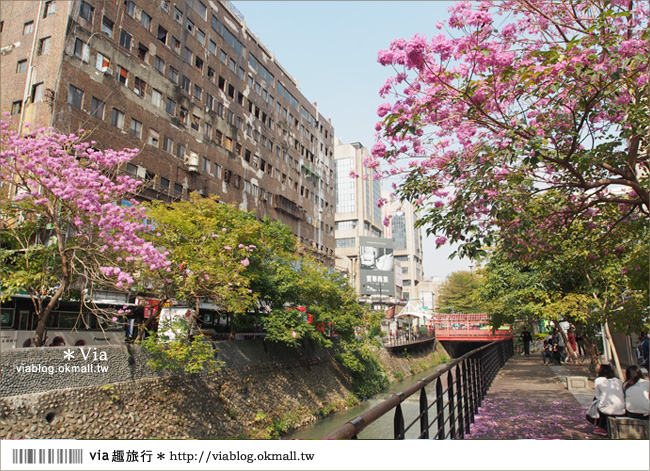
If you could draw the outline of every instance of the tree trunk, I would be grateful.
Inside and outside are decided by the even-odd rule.
[[[622,380],[624,380],[624,376],[621,368],[619,359],[616,348],[611,337],[611,333],[608,325],[608,321],[606,319],[604,324],[606,341],[607,341],[610,347],[615,365],[618,377]]]
[[[38,313],[38,319],[34,341],[36,347],[45,346],[46,340],[46,324],[49,317],[54,308],[55,307],[65,291],[67,287],[63,284],[62,284],[49,301],[43,310],[44,311]]]

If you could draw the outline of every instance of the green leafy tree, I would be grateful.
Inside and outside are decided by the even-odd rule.
[[[440,288],[440,308],[441,312],[472,313],[481,312],[481,306],[477,298],[476,289],[481,282],[479,274],[466,271],[458,271],[450,274]]]
[[[205,300],[217,305],[225,312],[245,313],[253,304],[255,297],[249,287],[249,281],[243,274],[256,247],[243,242],[248,227],[242,223],[241,211],[233,205],[222,204],[215,198],[203,198],[193,193],[191,200],[168,204],[158,201],[147,203],[147,214],[156,230],[149,238],[167,252],[171,264],[167,271],[146,273],[141,280],[141,289],[148,291],[160,298],[158,313],[167,301],[183,302],[198,312],[201,301]],[[155,314],[149,321],[148,328],[157,320]]]

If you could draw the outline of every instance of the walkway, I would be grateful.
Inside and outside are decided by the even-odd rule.
[[[498,374],[483,401],[467,439],[603,439],[593,433],[594,427],[585,421],[585,411],[593,398],[593,380],[589,380],[589,388],[581,391],[569,391],[562,380],[565,376],[589,376],[587,365],[545,366],[542,362],[540,355],[536,354],[526,357],[517,354],[506,363]]]

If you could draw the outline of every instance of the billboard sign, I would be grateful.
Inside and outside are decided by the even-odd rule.
[[[395,296],[395,279],[394,264],[393,243],[392,239],[383,238],[359,237],[360,249],[360,264],[361,290],[360,294],[365,295],[378,295]]]

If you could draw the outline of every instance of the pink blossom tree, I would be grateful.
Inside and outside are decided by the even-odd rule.
[[[0,131],[0,182],[2,190],[0,213],[2,220],[2,296],[28,293],[38,316],[35,341],[37,347],[44,344],[48,317],[62,298],[92,299],[92,291],[99,286],[126,289],[135,285],[143,270],[151,271],[166,268],[169,264],[165,255],[140,235],[145,217],[143,209],[134,199],[122,200],[136,194],[140,182],[119,173],[117,167],[133,158],[139,152],[135,149],[101,151],[93,148],[94,142],[83,142],[80,136],[59,134],[50,129],[40,128],[21,135],[11,130],[8,122],[2,120]]]
[[[540,194],[552,195],[553,204],[539,214],[538,223],[517,247],[534,250],[550,231],[558,232],[578,220],[587,223],[611,206],[617,213],[609,222],[612,227],[631,218],[648,217],[648,115],[650,41],[648,2],[590,0],[544,1],[511,0],[499,2],[461,2],[449,8],[450,18],[437,26],[445,31],[428,40],[419,33],[409,40],[397,39],[377,55],[380,63],[394,68],[396,74],[388,79],[379,95],[392,98],[378,108],[377,139],[366,165],[376,169],[383,160],[385,176],[403,174],[404,180],[394,184],[396,195],[423,207],[420,224],[439,236],[437,243],[458,242],[460,256],[484,255],[484,247],[494,244],[496,237],[516,228],[529,203]]]

